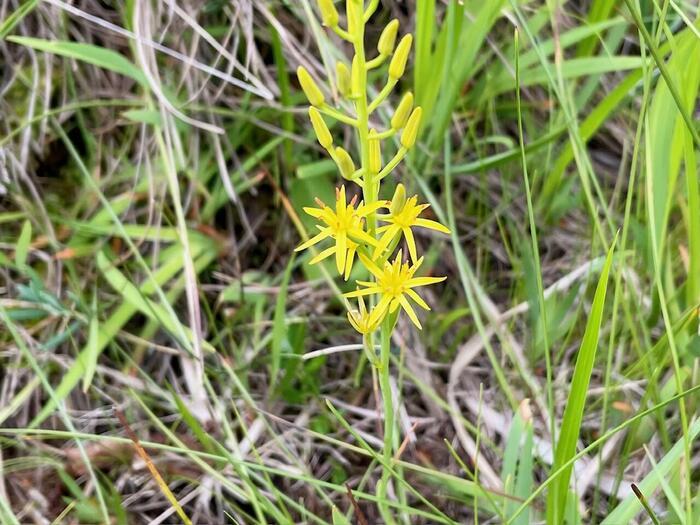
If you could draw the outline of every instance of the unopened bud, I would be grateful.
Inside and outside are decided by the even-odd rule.
[[[369,172],[377,174],[381,169],[382,160],[381,157],[381,151],[380,140],[374,130],[369,131],[369,139],[368,143],[369,153]]]
[[[399,183],[397,186],[391,201],[390,208],[391,214],[395,214],[400,213],[404,206],[406,202],[406,193],[405,188],[403,184]]]
[[[378,41],[377,48],[380,55],[388,56],[394,51],[399,25],[399,21],[395,18],[383,30]]]
[[[339,61],[336,65],[336,72],[338,88],[339,92],[344,96],[348,96],[350,94],[351,84],[351,76],[350,71],[344,63]]]
[[[401,129],[405,126],[413,107],[413,96],[411,92],[409,92],[404,95],[396,109],[396,110],[391,120],[391,127],[395,130]]]
[[[422,113],[422,108],[418,105],[412,112],[401,135],[400,141],[403,147],[410,149],[415,144],[420,126]]]
[[[359,61],[356,55],[353,59],[351,69],[351,96],[355,97],[360,95],[362,90],[361,85],[361,74]]]
[[[303,66],[299,66],[297,70],[297,74],[299,82],[307,98],[312,106],[322,106],[325,100],[324,95],[318,87],[309,73]]]
[[[410,53],[412,42],[412,35],[407,33],[401,40],[398,45],[390,63],[388,72],[390,78],[397,80],[403,76],[408,58]]]
[[[328,128],[319,111],[314,106],[309,109],[309,114],[312,125],[319,142],[325,149],[329,149],[332,144],[332,137]]]
[[[318,0],[318,5],[321,12],[323,24],[328,27],[335,27],[338,25],[339,17],[338,13],[334,5],[333,0]]]
[[[342,177],[346,179],[350,179],[355,171],[355,165],[350,155],[346,150],[339,146],[335,148],[336,161]]]

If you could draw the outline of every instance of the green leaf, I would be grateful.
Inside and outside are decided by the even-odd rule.
[[[15,262],[18,268],[24,269],[32,236],[32,228],[30,220],[25,220],[19,237],[16,244],[15,255]]]
[[[120,53],[94,45],[77,42],[57,41],[52,41],[29,37],[12,36],[7,38],[8,41],[38,50],[82,61],[132,78],[144,87],[148,86],[147,79],[140,69]]]
[[[657,85],[649,111],[649,121],[648,128],[650,149],[649,156],[651,162],[650,171],[650,193],[651,199],[648,205],[657,241],[657,255],[660,261],[664,252],[667,226],[675,196],[675,189],[686,144],[685,135],[688,131],[677,104],[665,80],[660,80]],[[681,94],[684,112],[692,112],[700,85],[700,68],[687,65],[700,63],[700,40],[691,33],[686,33],[677,39],[677,46],[667,64],[667,68],[677,87],[682,87]],[[694,166],[690,172],[697,172]]]
[[[333,525],[350,525],[350,523],[343,513],[339,511],[339,510],[336,506],[332,506],[332,521]]]
[[[162,120],[160,112],[156,110],[142,109],[133,109],[122,112],[122,116],[135,122],[143,123],[155,126],[162,127]]]
[[[90,322],[89,323],[88,342],[87,340],[86,351],[81,357],[83,357],[84,371],[82,386],[83,392],[86,393],[89,388],[96,369],[98,358],[100,353],[99,340],[99,323],[97,311],[97,294],[95,289],[93,296]]]
[[[576,58],[568,60],[562,64],[561,69],[562,78],[567,79],[586,77],[611,72],[616,72],[641,68],[643,62],[640,57],[628,56],[617,56],[609,57]],[[547,83],[550,79],[548,72],[539,64],[538,66],[522,72],[521,86],[525,87]],[[515,79],[510,75],[506,73],[494,83],[494,94],[498,94],[511,91],[515,88]]]
[[[598,282],[590,313],[578,354],[568,397],[561,426],[561,431],[557,444],[551,472],[555,472],[569,461],[576,453],[576,446],[579,434],[585,406],[586,397],[595,359],[605,303],[607,284],[615,246],[617,239],[617,235],[608,251],[605,263]],[[547,525],[560,525],[564,519],[569,483],[573,465],[569,465],[550,485],[547,497]]]
[[[287,265],[280,287],[277,298],[273,322],[271,349],[271,357],[270,388],[273,391],[276,384],[280,367],[282,352],[285,344],[289,345],[287,339],[286,314],[286,306],[288,286],[295,260],[295,255],[292,255]]]

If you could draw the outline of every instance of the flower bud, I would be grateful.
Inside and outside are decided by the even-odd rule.
[[[422,113],[422,108],[418,105],[412,112],[401,135],[400,141],[403,147],[410,149],[415,144],[420,126]]]
[[[404,95],[396,109],[391,121],[391,127],[395,130],[403,129],[411,113],[413,105],[413,96],[411,92],[409,92]]]
[[[399,20],[394,19],[383,30],[378,41],[377,48],[380,55],[389,56],[394,50],[399,24]]]
[[[404,206],[406,202],[406,193],[405,188],[403,184],[399,183],[397,186],[391,201],[390,208],[390,213],[395,214],[400,213]]]
[[[325,149],[329,149],[332,144],[332,137],[328,128],[319,111],[314,106],[309,109],[309,114],[312,125],[319,142]]]
[[[375,130],[370,130],[369,135],[368,147],[369,151],[369,172],[377,174],[381,169],[382,160],[381,157],[381,150],[380,141]]]
[[[318,87],[309,73],[303,66],[299,66],[297,70],[297,74],[299,82],[307,98],[312,106],[322,106],[325,100],[324,95]]]
[[[336,70],[337,82],[339,91],[342,95],[346,97],[350,94],[351,86],[351,76],[350,71],[344,63],[339,61],[336,65]]]
[[[339,146],[335,148],[336,161],[342,177],[346,179],[350,179],[354,173],[356,169],[353,161],[350,155],[346,150]]]
[[[353,59],[351,69],[351,96],[355,97],[360,95],[362,90],[361,85],[361,73],[359,63],[356,55]]]
[[[404,73],[407,61],[410,53],[412,42],[412,35],[407,33],[401,40],[398,45],[390,63],[388,72],[391,79],[398,80]]]
[[[334,5],[333,0],[318,0],[318,5],[321,12],[323,24],[328,27],[335,27],[338,25],[339,17],[338,13]]]

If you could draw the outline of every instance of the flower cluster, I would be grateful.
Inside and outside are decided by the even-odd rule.
[[[428,305],[414,289],[442,281],[444,277],[415,276],[424,260],[419,256],[413,229],[423,228],[449,234],[447,227],[422,215],[430,205],[418,203],[418,196],[407,198],[404,185],[399,183],[390,201],[378,199],[382,180],[393,171],[416,142],[422,115],[421,107],[414,107],[413,95],[409,92],[402,97],[394,112],[388,129],[379,131],[370,125],[370,116],[386,99],[404,73],[412,45],[412,35],[406,35],[396,44],[399,25],[398,20],[391,21],[382,32],[377,45],[377,56],[368,60],[365,55],[364,36],[365,23],[377,8],[378,0],[371,0],[365,9],[364,0],[346,0],[347,29],[339,27],[340,17],[332,0],[318,0],[323,22],[342,38],[354,44],[355,54],[350,67],[339,61],[336,67],[336,84],[341,102],[337,108],[329,105],[323,92],[306,69],[300,66],[297,71],[298,80],[310,103],[309,117],[319,143],[336,163],[342,177],[362,189],[362,201],[356,195],[348,201],[345,184],[336,189],[336,197],[333,208],[316,198],[317,207],[304,208],[305,212],[317,220],[318,233],[299,246],[296,251],[305,250],[319,243],[328,244],[312,258],[311,265],[333,256],[338,273],[347,281],[350,277],[356,258],[369,274],[372,281],[356,281],[357,289],[344,296],[358,299],[358,310],[349,310],[348,317],[351,324],[361,334],[372,334],[389,315],[395,315],[400,306],[419,329],[421,325],[413,305],[430,310]],[[334,146],[333,138],[324,116],[355,128],[359,145],[360,161],[358,169],[350,153],[340,146]],[[387,82],[372,101],[368,99],[367,79],[369,70],[377,68],[390,58]],[[398,140],[395,155],[384,164],[381,141],[397,136]],[[409,261],[403,258],[402,239],[406,244]],[[370,296],[370,309],[365,305],[364,296]],[[353,111],[349,114],[343,110],[350,106]]]

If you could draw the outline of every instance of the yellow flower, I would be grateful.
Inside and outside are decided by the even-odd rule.
[[[402,263],[402,253],[400,249],[393,263],[385,262],[383,271],[371,260],[360,252],[359,257],[368,269],[376,277],[376,282],[358,281],[358,284],[366,288],[344,294],[345,297],[358,297],[375,294],[380,294],[381,298],[371,313],[368,319],[368,326],[376,326],[382,321],[387,312],[394,313],[399,306],[403,308],[413,323],[420,329],[422,328],[408,297],[425,310],[430,310],[429,306],[412,288],[433,284],[444,281],[447,277],[413,277],[423,262],[422,257],[411,266],[407,263]]]
[[[371,312],[367,311],[364,301],[362,297],[359,297],[358,301],[359,307],[359,311],[357,310],[348,311],[348,318],[351,325],[360,333],[364,335],[375,331],[377,327],[377,323],[373,321]]]
[[[441,224],[432,220],[421,218],[419,216],[425,209],[429,207],[429,204],[417,204],[418,196],[413,196],[405,201],[403,204],[399,203],[395,207],[393,201],[389,214],[384,215],[378,214],[377,217],[380,221],[390,223],[377,229],[377,233],[383,233],[372,257],[376,259],[380,254],[384,252],[397,235],[403,234],[406,240],[411,259],[415,263],[418,261],[415,240],[411,228],[416,226],[430,229],[449,234],[450,230]],[[397,194],[402,193],[397,190]]]
[[[339,273],[347,279],[349,275],[356,250],[360,244],[376,246],[378,242],[363,230],[363,218],[388,204],[384,201],[379,201],[367,206],[361,204],[355,209],[356,196],[348,204],[346,198],[345,187],[341,185],[340,189],[336,188],[336,196],[335,211],[318,199],[316,201],[320,208],[305,207],[304,212],[321,221],[322,225],[316,225],[321,232],[299,246],[294,251],[300,251],[308,248],[329,237],[335,239],[335,245],[323,251],[310,262],[315,263],[335,253],[336,265]]]

